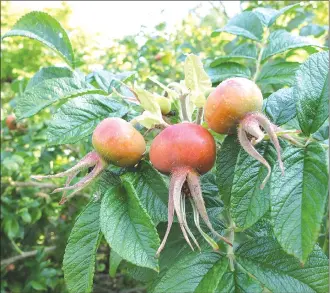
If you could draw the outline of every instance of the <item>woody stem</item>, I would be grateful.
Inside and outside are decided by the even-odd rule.
[[[190,118],[189,117],[187,101],[189,96],[189,94],[185,93],[186,94],[182,94],[180,97],[181,111],[183,120],[186,121],[190,122]]]

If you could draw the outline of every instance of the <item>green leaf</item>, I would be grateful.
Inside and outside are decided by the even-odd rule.
[[[239,46],[241,45],[241,37],[237,36],[234,39],[226,43],[223,48],[225,54],[229,54],[233,51]]]
[[[24,222],[27,223],[31,223],[32,219],[32,218],[27,208],[23,208],[23,209],[19,211],[19,214]]]
[[[74,77],[76,73],[68,68],[66,67],[59,67],[52,66],[48,67],[45,67],[39,70],[29,81],[25,89],[26,90],[27,90],[32,88],[41,82],[46,81],[44,80],[55,78],[70,77]]]
[[[191,90],[199,90],[203,92],[207,90],[212,86],[210,80],[208,76],[204,70],[203,65],[199,57],[195,55],[191,54],[187,54],[189,55],[186,57],[184,69],[185,73],[185,85]]]
[[[321,141],[325,143],[329,144],[328,137],[329,139],[329,122],[327,119],[325,122],[318,131],[313,134],[312,137],[319,141]]]
[[[220,151],[217,152],[216,167],[216,175],[220,198],[222,199],[226,206],[230,206],[230,198],[231,198],[233,182],[235,173],[235,169],[239,153],[241,149],[237,136],[232,135],[228,135],[222,143]]]
[[[294,88],[294,96],[297,102],[296,106],[297,108],[297,115],[300,127],[305,134],[308,135],[317,131],[328,117],[329,89],[328,78],[329,80],[329,57],[328,52],[322,52],[311,55],[301,66],[297,72]]]
[[[193,103],[198,107],[203,107],[205,103],[206,98],[204,93],[209,90],[212,86],[211,81],[209,77],[205,71],[202,62],[198,56],[192,54],[188,54],[186,58],[184,66],[185,82],[186,87],[190,90],[190,98]]]
[[[19,172],[21,168],[22,165],[24,165],[24,160],[21,156],[17,155],[13,155],[9,157],[7,157],[1,162],[3,167],[4,167],[9,170],[13,172]]]
[[[212,84],[216,84],[228,78],[235,77],[239,77],[250,78],[251,74],[250,70],[246,67],[238,63],[230,62],[225,62],[227,63],[222,63],[215,67],[207,68],[207,73],[210,77],[212,82]]]
[[[121,184],[121,181],[119,175],[115,173],[110,171],[108,169],[106,170],[105,170],[101,173],[100,177],[95,186],[95,194],[97,194],[101,197],[103,197],[110,187],[116,186]]]
[[[34,11],[27,14],[20,18],[14,26],[13,29],[4,34],[3,38],[1,39],[12,36],[16,36],[27,37],[39,41],[53,50],[63,58],[66,63],[73,67],[74,67],[74,56],[71,44],[68,36],[66,32],[57,20],[46,13],[38,11]]]
[[[208,216],[209,216],[210,221],[212,224],[214,229],[219,233],[223,235],[225,232],[226,226],[222,220],[220,219],[220,215],[221,215],[224,209],[224,205],[222,201],[221,202],[217,196],[219,194],[213,195],[207,195],[203,193],[203,196]],[[204,222],[202,224],[201,222],[201,227],[207,231],[208,231],[208,228]],[[190,217],[190,219],[191,225],[195,225],[193,223],[193,218],[188,215],[188,222]],[[195,226],[193,229],[196,229]],[[196,232],[197,233],[198,233],[197,229]]]
[[[104,196],[102,200],[100,218],[101,228],[104,235],[111,248],[124,259],[136,265],[152,269],[158,272],[158,263],[155,257],[158,248],[160,244],[156,229],[150,217],[140,203],[133,185],[125,179],[121,185],[110,188]]]
[[[295,74],[298,69],[300,65],[300,63],[296,62],[282,62],[273,64],[270,63],[263,66],[261,71],[259,75],[258,76],[257,83],[264,84],[272,84],[287,85],[291,86],[294,84],[294,80]]]
[[[10,239],[15,238],[19,233],[19,225],[18,221],[14,218],[6,218],[3,220],[4,230],[5,232]]]
[[[245,56],[245,58],[252,59],[257,59],[257,47],[255,43],[244,43],[240,45],[239,45],[232,50],[230,56]]]
[[[274,232],[279,242],[284,250],[300,259],[304,263],[312,250],[317,240],[324,212],[328,189],[328,176],[326,151],[317,143],[311,143],[305,148],[297,148],[291,147],[285,150],[283,154],[283,161],[286,168],[285,172],[285,176],[281,176],[281,172],[278,168],[274,167],[270,193],[271,195],[271,213],[274,224]]]
[[[11,88],[14,92],[18,94],[22,94],[24,91],[30,79],[22,77],[24,78],[22,78],[13,80],[11,83]]]
[[[140,202],[151,218],[156,225],[160,222],[167,222],[168,212],[167,210],[168,196],[169,193],[167,185],[160,173],[152,167],[150,163],[146,161],[141,161],[136,172],[126,173],[124,176],[125,180],[129,181],[135,187],[136,193],[139,198]]]
[[[302,267],[298,260],[292,256],[286,254],[281,248],[274,238],[268,237],[259,237],[250,240],[242,244],[235,252],[237,262],[247,271],[251,274],[262,284],[272,292],[277,293],[307,292],[320,293],[324,293],[328,292],[329,281],[328,278],[329,271],[328,266],[328,260],[320,248],[315,247],[304,266]]]
[[[129,264],[128,269],[129,267],[128,273],[134,278],[140,281],[148,283],[147,289],[149,293],[155,290],[153,289],[172,265],[186,255],[191,253],[191,249],[183,238],[181,229],[180,229],[178,224],[174,222],[171,229],[167,242],[159,258],[160,269],[159,273],[147,268],[140,267],[133,265]],[[166,223],[160,223],[158,226],[158,231],[162,231],[161,234],[163,235],[167,225]],[[198,240],[199,240],[198,235],[196,235]]]
[[[219,283],[222,279],[222,277],[226,270],[228,265],[228,259],[223,257],[215,263],[211,269],[206,273],[198,285],[194,292],[196,293],[215,292],[217,287]]]
[[[220,281],[218,286],[215,292],[218,293],[233,293],[237,292],[248,293],[262,293],[263,289],[261,285],[258,281],[254,279],[244,272],[242,272],[239,268],[235,268],[235,272],[227,272],[225,273]]]
[[[268,26],[269,22],[272,17],[272,16],[276,15],[277,12],[278,14],[278,10],[271,8],[259,7],[253,10],[253,11],[258,17],[262,23],[263,25]]]
[[[141,267],[136,266],[129,263],[127,265],[127,274],[134,279],[144,283],[147,283],[157,278],[158,274],[158,273],[153,270],[147,268]]]
[[[242,149],[241,149],[237,159],[231,194],[231,214],[237,227],[244,229],[248,228],[260,219],[269,209],[270,197],[269,199],[270,187],[270,183],[268,182],[263,190],[260,189],[260,186],[267,173],[267,169],[260,163],[249,155]],[[271,146],[270,142],[264,142],[259,144],[258,144],[256,148],[261,155],[268,161],[271,167],[276,163],[276,154],[275,149]]]
[[[311,12],[304,11],[299,13],[296,16],[288,22],[286,26],[286,30],[291,31],[299,27],[300,25],[306,21],[308,21],[308,16],[310,16]]]
[[[295,3],[295,4],[284,7],[282,9],[278,10],[270,8],[264,8],[262,7],[254,9],[253,11],[260,19],[264,25],[269,27],[273,24],[274,24],[278,17],[287,12],[300,5],[298,4],[300,3]]]
[[[319,25],[313,24],[309,24],[301,28],[300,32],[300,36],[306,36],[313,35],[315,37],[319,37],[326,31],[325,28]]]
[[[218,197],[219,190],[217,184],[216,176],[214,173],[210,172],[208,172],[200,177],[202,192],[204,196]]]
[[[155,83],[165,91],[168,95],[168,96],[171,100],[175,100],[179,99],[179,94],[174,90],[166,86],[156,79],[157,78],[152,77],[148,77],[148,79]]]
[[[100,212],[100,202],[90,202],[78,217],[72,230],[65,251],[63,262],[63,266],[64,276],[68,290],[73,293],[80,292],[92,292],[93,279],[95,268],[95,260],[96,252],[100,242],[101,237],[99,216]]]
[[[160,105],[158,104],[156,99],[157,95],[146,90],[142,88],[138,87],[134,87],[134,90],[138,97],[138,99],[142,108],[147,111],[151,113],[151,114],[155,114],[157,116],[161,117],[161,112]]]
[[[46,285],[34,280],[33,279],[30,283],[32,288],[38,291],[45,291],[47,290],[47,286]]]
[[[215,67],[220,64],[225,62],[232,61],[237,61],[247,59],[256,60],[257,58],[257,49],[255,44],[245,43],[235,48],[229,55],[221,56],[217,57],[210,65],[211,67]]]
[[[46,107],[60,100],[66,99],[87,94],[98,93],[103,94],[103,91],[95,88],[81,79],[81,78],[76,75],[73,77],[68,77],[47,79],[42,82],[37,83],[34,87],[27,89],[22,95],[18,96],[16,114],[19,119],[30,117],[34,115]]]
[[[39,220],[40,219],[42,215],[42,210],[41,212],[40,208],[33,208],[28,210],[30,211],[29,212],[31,216],[31,222],[32,224]]]
[[[324,47],[317,42],[308,38],[294,35],[284,30],[276,30],[270,34],[267,46],[263,52],[262,59],[263,61],[274,55],[282,53],[292,49],[304,48],[309,47]]]
[[[217,36],[221,32],[225,32],[236,35],[240,36],[257,41],[261,41],[263,32],[263,28],[259,18],[255,13],[248,11],[250,12],[244,12],[236,16],[229,20],[225,27],[218,29],[213,32],[211,36]]]
[[[75,143],[92,133],[97,125],[104,119],[110,117],[122,117],[129,112],[128,106],[126,103],[117,101],[113,98],[94,94],[96,95],[86,95],[72,99],[60,107],[49,124],[47,131],[49,145],[57,145],[62,144]]]
[[[100,70],[93,72],[93,77],[94,75],[95,80],[100,87],[102,89],[106,92],[110,93],[109,94],[113,92],[114,87],[117,91],[121,86],[121,82],[123,82],[131,78],[137,72],[133,71],[129,71],[121,73],[114,74],[108,71],[104,70]]]
[[[144,127],[148,129],[154,128],[156,124],[157,125],[161,124],[164,125],[165,123],[165,121],[164,121],[161,113],[160,112],[156,114],[148,111],[144,111],[141,115],[137,116],[136,116],[129,122],[134,126],[137,124],[139,124]]]
[[[236,136],[227,136],[223,142],[220,150],[217,155],[216,166],[216,173],[220,196],[226,205],[231,207],[231,214],[237,226],[244,229],[249,227],[259,220],[269,209],[269,198],[270,186],[269,181],[263,190],[260,189],[261,182],[265,178],[267,171],[265,167],[253,158],[248,155],[241,147]],[[269,142],[262,142],[255,147],[265,158],[272,167],[276,162],[276,155],[275,150]]]
[[[245,230],[244,233],[252,238],[263,237],[274,237],[272,223],[271,224],[270,214],[270,210],[267,214],[252,226],[248,229]]]
[[[155,292],[159,293],[166,292],[196,292],[194,291],[201,292],[200,290],[204,288],[208,288],[212,290],[206,292],[214,292],[214,290],[218,284],[220,278],[215,277],[216,273],[222,274],[226,264],[226,260],[221,261],[220,255],[214,252],[203,252],[201,253],[192,251],[180,257],[164,274],[159,277],[156,284],[151,292]],[[200,284],[201,288],[197,288]]]
[[[265,110],[265,112],[270,119],[273,123],[279,126],[284,124],[296,116],[296,109],[295,100],[293,94],[293,88],[283,88],[270,95],[267,99]]]
[[[116,275],[117,269],[120,264],[122,260],[121,256],[119,256],[113,249],[110,253],[109,264],[109,273],[110,277],[114,278]]]

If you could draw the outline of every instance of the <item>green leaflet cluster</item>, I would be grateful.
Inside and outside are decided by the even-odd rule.
[[[298,7],[300,4],[293,4],[280,10],[276,10],[271,8],[257,8],[253,11],[246,11],[229,20],[225,27],[215,30],[212,34],[213,38],[224,32],[237,36],[232,42],[234,45],[228,54],[216,58],[209,63],[207,71],[211,78],[213,84],[217,85],[222,81],[227,78],[236,76],[241,77],[252,78],[249,65],[253,62],[265,64],[262,68],[261,72],[253,77],[262,88],[277,85],[293,85],[295,73],[299,66],[299,63],[293,62],[287,62],[280,58],[269,63],[264,63],[271,57],[276,57],[286,53],[288,54],[294,50],[301,49],[307,50],[313,52],[317,52],[316,47],[323,48],[324,46],[318,42],[305,37],[304,34],[297,36],[283,29],[274,29],[276,21],[281,15],[288,13]],[[257,55],[258,47],[262,49],[259,60]]]

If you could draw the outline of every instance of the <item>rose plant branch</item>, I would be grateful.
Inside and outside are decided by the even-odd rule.
[[[56,185],[51,183],[42,183],[30,181],[25,182],[13,181],[10,179],[9,178],[8,182],[1,182],[1,184],[8,184],[12,186],[20,188],[23,187],[35,187],[40,188],[51,189],[56,188]]]
[[[196,124],[200,124],[199,125],[203,123],[204,108],[202,107],[200,107],[199,109],[198,107],[196,119]]]
[[[6,259],[1,260],[1,266],[6,266],[20,260],[31,257],[37,255],[38,251],[39,250],[32,250],[34,251],[22,252],[20,255],[11,257]],[[53,251],[57,248],[54,246],[49,246],[51,247],[45,247],[43,252],[48,253]]]
[[[189,94],[187,93],[183,93],[182,95],[181,93],[179,100],[180,98],[181,111],[183,119],[183,121],[187,121],[190,122],[190,117],[188,109]]]
[[[269,35],[270,33],[268,28],[266,28],[264,34],[263,42],[260,45],[260,49],[257,60],[256,64],[256,68],[255,73],[252,80],[255,82],[257,79],[260,72],[262,60],[264,50],[267,44]]]

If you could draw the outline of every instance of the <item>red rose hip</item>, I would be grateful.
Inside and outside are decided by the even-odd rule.
[[[216,158],[216,145],[213,136],[204,128],[199,125],[192,123],[181,123],[169,127],[162,131],[154,140],[150,149],[150,159],[155,168],[161,172],[167,174],[173,172],[173,169],[180,167],[189,167],[201,174],[208,172],[213,166]]]
[[[145,151],[146,147],[145,141],[143,137],[131,124],[120,118],[106,118],[98,124],[93,133],[92,142],[95,150],[89,153],[73,167],[66,171],[58,174],[42,176],[42,175],[31,176],[35,179],[67,177],[67,181],[64,187],[55,189],[53,193],[61,191],[64,191],[60,204],[62,204],[78,192],[94,181],[109,164],[113,164],[120,167],[135,166],[140,160]],[[85,176],[77,183],[73,185],[69,185],[79,172],[86,168],[90,168],[93,167],[92,171]],[[68,196],[66,196],[66,192],[70,190],[74,191]]]
[[[215,90],[208,96],[205,106],[205,119],[209,127],[214,131],[221,134],[230,134],[235,132],[237,127],[238,138],[243,149],[254,158],[263,164],[268,169],[268,173],[259,188],[263,189],[269,178],[271,173],[271,168],[268,162],[259,154],[254,145],[262,141],[265,135],[264,131],[268,134],[277,151],[278,162],[283,174],[285,174],[280,152],[280,145],[277,137],[275,131],[280,129],[276,125],[272,124],[266,116],[261,113],[263,101],[263,97],[261,92],[257,85],[252,81],[245,78],[235,77],[226,80],[219,84]],[[292,141],[290,137],[283,135],[283,137]],[[253,137],[252,141],[249,140],[248,134]]]
[[[216,156],[216,145],[213,136],[205,129],[199,125],[191,123],[181,123],[169,127],[162,131],[153,141],[150,150],[150,159],[154,167],[164,174],[171,174],[168,205],[168,226],[165,235],[157,252],[157,257],[164,247],[173,222],[174,212],[176,213],[183,235],[189,245],[193,250],[189,237],[192,239],[196,246],[200,249],[199,244],[187,224],[185,210],[185,198],[187,197],[191,202],[193,209],[195,225],[201,234],[205,239],[215,250],[218,249],[217,243],[201,229],[199,222],[200,215],[208,227],[212,232],[227,243],[231,245],[229,241],[220,235],[214,230],[208,217],[203,198],[199,178],[199,174],[203,174],[209,171],[213,167]],[[182,189],[185,183],[187,188],[184,193]]]

